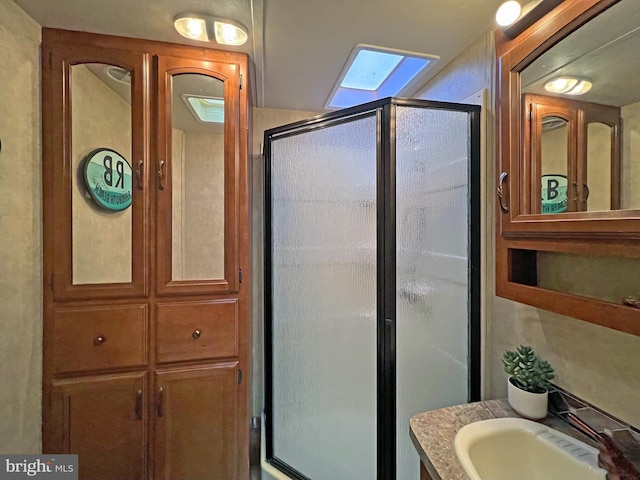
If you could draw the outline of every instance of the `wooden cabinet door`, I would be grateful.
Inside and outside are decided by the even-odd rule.
[[[240,64],[211,61],[204,56],[199,59],[165,56],[157,56],[158,84],[158,112],[156,182],[156,255],[157,293],[162,295],[181,294],[207,294],[238,291],[239,275],[240,217],[240,179],[239,134],[240,96]]]
[[[52,423],[57,426],[56,431],[59,437],[54,445],[62,446],[62,450],[48,453],[78,454],[80,480],[136,480],[146,478],[147,448],[147,411],[145,399],[147,391],[147,373],[134,374],[107,375],[54,382],[52,394]]]
[[[238,480],[238,401],[238,362],[232,362],[210,366],[168,370],[156,373],[155,476],[155,480]]]
[[[43,208],[45,285],[53,290],[54,300],[66,300],[142,296],[148,292],[147,251],[147,227],[148,191],[145,187],[148,149],[148,132],[147,54],[116,48],[98,48],[93,44],[74,44],[72,40],[65,42],[65,34],[46,30],[43,38]]]

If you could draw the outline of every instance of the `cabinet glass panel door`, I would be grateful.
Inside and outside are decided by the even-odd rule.
[[[629,193],[630,177],[626,174],[622,175],[621,141],[622,119],[621,108],[584,102],[580,104],[582,115],[584,136],[581,140],[581,146],[584,150],[584,165],[578,164],[578,176],[581,180],[582,185],[578,193],[580,211],[601,211],[627,209],[634,208],[627,202],[622,202],[622,192]],[[622,181],[623,177],[628,185],[623,189]]]
[[[237,243],[237,169],[236,146],[238,107],[237,65],[218,64],[162,57],[158,59],[160,84],[159,93],[159,116],[160,126],[158,149],[159,155],[156,163],[158,219],[158,293],[176,292],[197,293],[235,290],[238,276]]]
[[[45,156],[45,181],[54,191],[54,205],[45,205],[45,214],[54,216],[54,259],[56,272],[64,272],[53,279],[55,298],[86,298],[143,295],[146,291],[145,259],[146,251],[144,220],[146,197],[144,167],[145,143],[143,71],[145,67],[145,56],[117,50],[88,51],[80,46],[56,51],[52,59],[52,88],[56,91],[65,91],[65,95],[56,95],[52,115],[57,116],[52,134],[45,142],[51,142],[50,154]]]
[[[544,214],[560,213],[567,211],[568,206],[567,197],[568,192],[569,156],[569,122],[564,118],[552,115],[542,117],[541,132],[541,156],[540,160],[541,166],[540,188],[541,192],[540,212]]]
[[[586,167],[586,178],[579,189],[580,202],[581,206],[580,210],[591,211],[598,211],[615,209],[619,208],[619,200],[613,198],[613,192],[619,190],[619,180],[617,187],[612,180],[612,128],[604,123],[594,122],[586,125],[587,144]]]
[[[531,95],[527,97],[526,104],[530,112],[529,132],[530,146],[526,152],[525,176],[523,174],[523,183],[530,186],[530,196],[524,188],[522,202],[525,211],[530,213],[555,214],[577,210],[577,144],[576,139],[577,125],[577,111],[551,98]],[[526,172],[530,172],[528,181]]]

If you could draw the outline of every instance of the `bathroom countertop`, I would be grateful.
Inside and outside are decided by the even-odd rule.
[[[414,445],[427,472],[433,480],[469,480],[457,458],[454,449],[454,438],[459,429],[470,423],[493,418],[520,417],[509,405],[506,399],[483,401],[459,405],[426,412],[413,416],[410,420],[410,435]],[[587,443],[593,443],[574,429],[555,417],[548,416],[540,422]]]

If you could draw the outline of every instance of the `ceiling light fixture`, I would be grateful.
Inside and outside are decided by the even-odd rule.
[[[503,3],[498,9],[496,13],[496,22],[504,31],[507,36],[513,39],[561,3],[564,0],[530,0],[522,6],[519,1],[514,0],[510,0]]]
[[[559,77],[546,82],[544,87],[546,91],[553,93],[572,95],[581,95],[586,93],[591,89],[592,85],[590,81],[573,77]]]
[[[509,0],[502,4],[498,9],[496,13],[496,22],[501,26],[508,26],[514,23],[520,16],[522,8],[518,1],[514,0]]]
[[[248,41],[248,33],[245,27],[234,21],[217,17],[197,14],[180,14],[174,18],[174,26],[179,33],[186,38],[201,41],[214,41],[221,45],[228,45],[237,46],[242,45]]]
[[[113,80],[119,83],[129,85],[131,84],[131,72],[123,68],[111,65],[104,66],[104,74]]]

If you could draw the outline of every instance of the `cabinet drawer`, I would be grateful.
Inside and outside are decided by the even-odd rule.
[[[237,318],[238,314],[237,299],[229,300],[158,304],[157,308],[156,353],[157,362],[162,363],[167,362],[235,357],[238,355],[238,345]]]
[[[59,309],[54,312],[54,372],[58,374],[72,372],[145,365],[147,345],[147,305],[109,306],[97,306]]]

